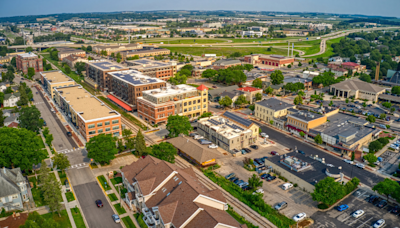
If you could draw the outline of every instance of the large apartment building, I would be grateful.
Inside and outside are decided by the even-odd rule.
[[[111,55],[111,53],[115,53],[123,51],[133,50],[138,49],[142,49],[144,45],[137,43],[133,44],[121,45],[102,45],[94,46],[92,50],[98,54],[101,54],[102,51],[106,51],[107,53],[107,55]]]
[[[256,54],[251,54],[253,55],[248,55],[244,57],[244,62],[247,63],[255,65],[264,66],[262,65],[278,67],[286,66],[294,62],[294,58],[292,57],[288,57],[280,55],[274,55]]]
[[[108,89],[110,93],[109,98],[114,102],[123,107],[129,106],[131,108],[123,108],[127,111],[131,111],[137,109],[137,98],[142,96],[143,91],[160,88],[162,87],[166,87],[166,82],[160,79],[151,77],[134,70],[128,70],[124,71],[116,71],[107,73],[110,78],[110,85]],[[125,105],[121,105],[124,103]]]
[[[40,72],[42,84],[45,90],[51,97],[52,98],[54,98],[54,92],[55,88],[60,88],[69,86],[76,85],[76,82],[71,78],[64,74],[62,71],[54,70],[55,71]]]
[[[241,225],[232,217],[226,212],[228,205],[225,198],[219,189],[209,190],[198,180],[192,168],[182,169],[172,164],[147,155],[144,159],[141,158],[137,161],[121,169],[123,184],[128,192],[125,193],[124,200],[131,209],[135,209],[143,214],[143,220],[149,228],[176,228],[180,227],[193,228],[243,228],[247,225]]]
[[[122,131],[121,126],[121,115],[116,111],[108,107],[100,100],[96,97],[92,95],[82,87],[79,84],[74,86],[64,87],[55,89],[55,100],[60,108],[74,125],[82,137],[88,142],[91,138],[99,134],[110,134],[113,136],[120,136]]]
[[[167,82],[169,78],[174,76],[176,74],[177,70],[177,64],[175,61],[171,61],[165,62],[146,59],[142,59],[138,60],[126,61],[130,69],[136,70],[143,73],[144,74],[152,77],[161,79]]]
[[[144,57],[162,55],[168,55],[170,54],[170,50],[169,49],[161,48],[148,48],[150,49],[145,49],[139,50],[141,49],[136,50],[124,51],[118,52],[120,53],[122,58],[120,59],[123,61],[127,59],[132,57],[137,56],[141,58]]]
[[[166,123],[169,115],[179,115],[186,116],[190,119],[199,116],[208,111],[208,88],[203,85],[196,88],[185,84],[175,85],[177,86],[162,87],[158,89],[143,91],[143,97],[137,98],[137,106],[138,114],[140,118],[150,122],[152,124]]]
[[[60,52],[58,52],[58,57],[61,62],[64,58],[65,58],[71,55],[79,56],[82,57],[86,57],[86,52],[82,50],[71,48],[60,48],[56,49]]]
[[[43,70],[43,63],[42,59],[39,59],[37,55],[29,52],[30,53],[19,54],[17,55],[16,60],[16,65],[17,69],[21,71],[25,74],[29,73],[28,72],[28,68],[34,68],[35,72],[42,72]]]
[[[216,116],[205,118],[200,119],[198,122],[198,128],[197,132],[217,145],[227,151],[233,154],[240,154],[242,148],[246,148],[253,144],[257,142],[258,137],[259,133],[259,126],[253,123],[252,121],[245,119],[230,112],[226,112],[221,116]]]
[[[96,88],[94,89],[99,89],[103,91],[107,91],[109,86],[110,86],[110,78],[106,77],[108,72],[119,71],[127,70],[129,69],[119,64],[111,62],[112,61],[100,61],[94,60],[96,61],[89,61],[86,65],[86,76],[89,80],[93,82],[94,83],[88,83],[94,86]]]

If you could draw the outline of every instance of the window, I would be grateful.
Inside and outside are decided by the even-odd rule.
[[[99,122],[101,123],[97,123],[97,127],[102,127],[103,125],[103,123]]]
[[[110,128],[109,127],[104,130],[106,131],[110,131]]]
[[[187,109],[184,109],[184,112],[187,112]]]
[[[200,103],[201,101],[199,98],[197,102]]]
[[[206,105],[203,105],[203,108],[206,108]]]
[[[111,129],[115,130],[119,129],[119,126],[115,126]]]
[[[186,103],[185,101],[184,106],[187,106],[187,102]]]
[[[202,108],[200,107],[202,106],[198,105],[198,109]]]
[[[203,102],[206,102],[206,99],[204,99]]]
[[[95,131],[89,131],[89,135],[95,134],[97,132]]]
[[[189,105],[193,104],[191,103],[193,102],[189,101]]]
[[[13,194],[12,199],[17,199],[18,197],[18,195],[14,195]]]
[[[99,134],[103,133],[103,129],[99,129],[98,131],[98,135]]]
[[[196,104],[196,100],[195,101],[194,99],[193,104]]]
[[[95,124],[92,124],[88,125],[88,127],[89,129],[94,128],[95,128]]]
[[[119,123],[119,120],[114,120],[113,119],[112,124],[116,124]]]

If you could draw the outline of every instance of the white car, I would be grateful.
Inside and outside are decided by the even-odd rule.
[[[399,147],[394,144],[391,144],[390,147],[391,148],[395,150],[399,150]]]
[[[253,193],[254,196],[256,194],[259,193],[263,194],[264,192],[264,190],[263,189],[259,189],[257,190],[254,192]]]
[[[362,210],[358,210],[356,211],[351,215],[355,218],[358,218],[362,216],[362,214],[363,216],[365,212]]]
[[[365,165],[360,163],[358,163],[355,165],[359,168],[364,169]]]
[[[293,217],[293,220],[296,222],[298,222],[306,218],[306,213],[300,213],[296,215]]]
[[[334,165],[330,164],[325,164],[329,167],[336,167]]]
[[[350,160],[346,159],[343,160],[343,161],[349,164],[353,164],[354,162]]]
[[[376,221],[373,225],[374,228],[380,228],[384,226],[385,224],[385,220],[383,219],[379,219],[381,220]]]
[[[200,135],[195,135],[194,138],[194,139],[198,140],[196,139],[203,139],[204,137]]]
[[[218,146],[214,144],[212,144],[208,146],[210,147],[208,148],[214,149],[218,148]]]
[[[267,134],[263,132],[260,134],[262,137],[266,137],[267,135]]]

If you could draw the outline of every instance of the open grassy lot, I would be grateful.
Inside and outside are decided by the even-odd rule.
[[[103,189],[104,189],[104,191],[112,190],[111,189],[111,187],[110,187],[108,182],[104,176],[105,175],[101,175],[97,177],[97,178],[101,184]],[[107,182],[107,186],[106,184]]]
[[[135,214],[134,215],[134,216],[139,224],[141,228],[146,228],[148,227],[144,221],[143,218],[143,214],[139,214],[137,213]]]
[[[248,55],[254,53],[267,54],[271,54],[286,55],[284,54],[288,52],[283,49],[274,49],[273,47],[271,51],[267,51],[268,47],[254,47],[248,46],[250,47],[163,47],[168,49],[172,52],[176,52],[184,54],[188,54],[193,55],[200,56],[204,54],[215,54],[218,56],[223,56],[221,55],[227,56],[235,52],[239,52],[243,55]],[[294,52],[295,55],[299,52]]]
[[[117,195],[116,197],[115,193],[111,193],[113,194],[109,194],[108,196],[111,202],[118,200]]]
[[[65,193],[68,203],[69,202],[76,200],[75,199],[75,198],[72,192],[69,192]]]
[[[308,57],[308,58],[312,58],[315,59],[319,57],[321,57],[325,58],[329,57],[334,54],[333,52],[333,48],[330,46],[334,43],[339,43],[341,39],[345,38],[344,37],[341,37],[337,38],[326,41],[326,49],[325,53],[322,54],[317,56]]]

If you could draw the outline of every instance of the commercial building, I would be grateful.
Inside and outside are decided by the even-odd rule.
[[[235,155],[236,156],[241,154],[241,149],[248,147],[256,142],[258,138],[259,132],[259,126],[255,124],[251,121],[238,116],[230,112],[226,112],[221,116],[216,116],[205,118],[200,119],[198,122],[198,128],[197,132],[217,145],[223,149]]]
[[[312,80],[303,78],[287,77],[284,78],[284,83],[285,85],[289,83],[302,83],[304,86],[304,90],[311,90],[312,88]]]
[[[288,29],[284,29],[282,30],[276,30],[275,32],[281,33],[286,35],[287,36],[305,36],[309,35],[309,30],[300,30]]]
[[[162,87],[158,89],[147,90],[142,92],[143,97],[137,97],[137,106],[138,114],[140,118],[150,122],[152,124],[166,123],[169,115],[177,115],[186,116],[190,119],[199,116],[208,111],[208,88],[203,85],[196,88],[182,83],[181,85]]]
[[[86,52],[82,50],[71,48],[58,48],[58,57],[61,62],[64,58],[65,58],[72,55],[83,57],[86,57]]]
[[[177,70],[177,63],[174,61],[164,61],[166,62],[146,59],[142,59],[138,60],[126,61],[129,67],[129,69],[136,70],[146,75],[166,81],[171,77],[172,77],[176,74]]]
[[[94,60],[96,61],[89,61],[86,65],[86,78],[89,78],[88,79],[93,82],[88,84],[92,85],[95,89],[99,89],[103,91],[107,91],[109,86],[110,86],[110,78],[106,76],[108,72],[118,71],[129,70],[128,68],[116,63],[114,63],[110,61],[100,61]]]
[[[87,58],[74,55],[70,55],[62,59],[62,62],[65,62],[70,68],[74,68],[76,63],[81,62],[86,63],[90,61]]]
[[[150,156],[143,159],[141,158],[137,161],[121,169],[123,185],[127,190],[124,197],[126,204],[133,210],[135,209],[143,214],[143,220],[148,227],[158,228],[165,227],[173,228],[174,227],[196,227],[209,228],[222,227],[243,228],[247,226],[241,226],[238,222],[225,211],[228,207],[226,200],[219,189],[209,190],[198,180],[192,168],[182,169],[172,164]]]
[[[182,136],[177,137],[166,140],[178,149],[178,154],[185,157],[198,165],[202,167],[213,165],[217,163],[216,159],[223,155],[217,150],[208,148],[208,145],[204,145],[200,144],[196,139],[195,141],[192,137]]]
[[[240,60],[230,59],[222,59],[215,62],[214,62],[213,66],[214,70],[224,69],[228,69],[227,68],[239,65],[241,65],[241,61]]]
[[[123,51],[133,50],[138,49],[142,49],[144,45],[137,43],[134,44],[120,45],[101,45],[93,46],[93,51],[97,53],[97,54],[101,54],[102,51],[106,51],[107,55],[111,55],[111,53],[115,53]]]
[[[79,84],[74,86],[64,87],[55,89],[55,100],[61,111],[63,111],[71,123],[75,126],[82,137],[87,141],[88,141],[93,137],[100,134],[109,134],[113,136],[120,136],[122,131],[121,126],[121,115],[116,111],[108,107],[100,100],[81,87]]]
[[[3,56],[5,57],[0,57],[0,64],[2,64],[9,63],[11,61],[12,57],[10,56]]]
[[[248,55],[244,57],[244,62],[247,63],[260,66],[262,67],[263,65],[279,67],[286,66],[294,62],[294,58],[292,57],[288,57],[279,55],[275,55],[255,54],[251,54],[253,55]]]
[[[54,92],[55,88],[59,88],[76,85],[77,84],[74,80],[63,73],[62,71],[54,70],[55,71],[42,72],[40,73],[41,77],[41,81],[43,86],[45,90],[50,96],[52,98],[54,98]]]
[[[10,169],[3,167],[0,171],[0,208],[3,208],[5,211],[24,210],[23,202],[24,203],[29,201],[28,191],[30,192],[28,183],[27,178],[23,176],[20,168],[16,168]]]
[[[129,58],[137,56],[141,58],[144,57],[153,56],[164,55],[168,55],[170,54],[170,50],[169,49],[159,48],[152,48],[148,49],[141,49],[143,50],[138,49],[127,51],[122,51],[118,53],[120,53],[122,58],[120,59],[123,61]]]
[[[256,37],[254,36],[260,37],[264,34],[263,33],[262,31],[255,31],[251,30],[249,31],[241,31],[240,34],[241,36]]]
[[[16,64],[17,70],[19,70],[26,74],[28,73],[28,68],[32,68],[36,71],[34,72],[42,72],[43,70],[43,63],[42,59],[39,59],[38,56],[32,53],[25,53],[23,54],[18,54],[16,58]]]
[[[299,132],[302,132],[307,133],[312,128],[319,126],[327,121],[327,116],[306,111],[302,110],[303,111],[299,111],[291,113],[287,115],[287,128],[293,133],[299,134]]]
[[[213,102],[216,102],[220,100],[226,92],[233,92],[239,88],[237,85],[233,85],[231,86],[220,88],[214,89],[209,91],[209,100]]]
[[[288,113],[288,109],[294,109],[296,105],[285,102],[280,99],[274,98],[269,98],[256,103],[255,104],[255,108],[254,110],[255,114],[254,116],[258,119],[263,121],[269,124],[272,120],[274,125],[279,128],[284,128],[284,127],[286,123],[286,117]]]
[[[219,29],[217,28],[222,28],[223,26],[221,22],[211,22],[209,23],[205,23],[201,26],[207,28],[215,28]]]
[[[334,95],[338,97],[347,98],[354,97],[354,99],[365,99],[376,102],[378,101],[378,97],[379,95],[384,93],[385,92],[385,88],[380,86],[365,82],[358,79],[354,79],[352,80],[346,80],[336,84],[331,85],[330,88],[330,92],[334,94]]]
[[[268,32],[268,27],[254,26],[250,26],[252,27],[247,27],[248,30],[252,31],[267,32]]]
[[[123,108],[127,111],[137,110],[137,98],[142,96],[142,92],[147,90],[158,89],[156,88],[166,87],[166,82],[160,79],[151,77],[145,75],[140,72],[133,70],[127,70],[125,71],[120,71],[108,72],[107,74],[110,78],[110,85],[108,89],[110,94],[108,97],[114,102]]]

